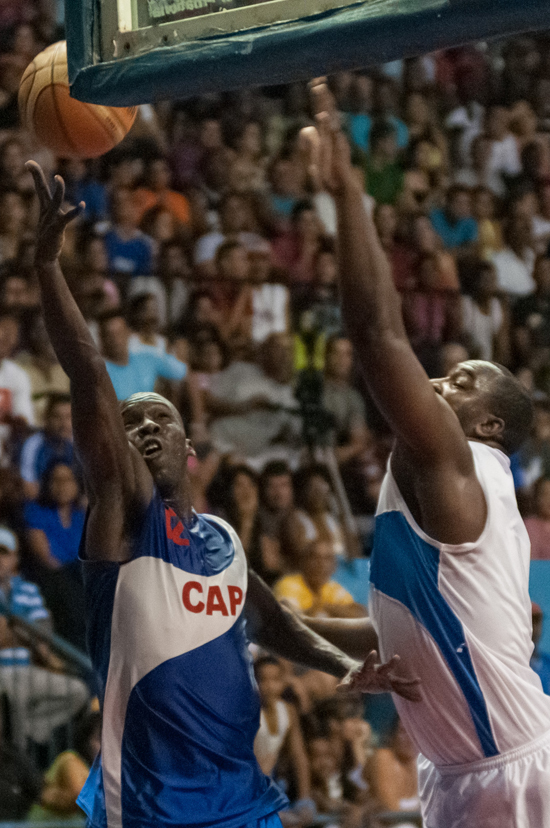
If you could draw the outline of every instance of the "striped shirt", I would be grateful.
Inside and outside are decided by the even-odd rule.
[[[10,579],[10,587],[8,593],[0,587],[0,616],[9,613],[16,615],[29,622],[35,622],[49,617],[49,613],[44,604],[40,591],[34,583],[25,580],[17,574]],[[31,654],[27,647],[16,647],[0,649],[0,667],[28,665],[31,663]]]

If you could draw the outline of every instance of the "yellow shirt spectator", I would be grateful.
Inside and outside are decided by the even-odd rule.
[[[323,604],[340,605],[350,605],[354,603],[352,596],[341,586],[334,581],[329,581],[323,585],[318,593],[314,593],[308,586],[301,574],[285,576],[274,585],[274,594],[278,600],[285,600],[296,610],[309,613],[317,607],[321,608]]]

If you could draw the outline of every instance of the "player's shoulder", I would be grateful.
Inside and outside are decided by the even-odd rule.
[[[222,529],[224,534],[228,536],[236,551],[244,551],[241,541],[233,527],[225,520],[221,517],[205,513],[197,514],[199,525],[203,522],[208,526],[218,530]]]

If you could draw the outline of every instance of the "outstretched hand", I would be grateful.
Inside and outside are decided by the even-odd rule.
[[[64,182],[60,175],[55,175],[53,193],[51,192],[41,167],[35,161],[28,161],[25,166],[32,175],[40,206],[40,213],[37,234],[37,242],[35,256],[36,264],[46,264],[55,261],[60,254],[63,244],[65,227],[83,211],[85,206],[84,202],[64,212],[61,208],[64,200],[65,188]]]
[[[395,669],[401,659],[396,655],[385,664],[378,664],[378,653],[374,650],[369,653],[362,667],[349,672],[338,687],[342,689],[373,694],[387,692],[394,692],[403,698],[413,702],[418,702],[422,700],[422,696],[420,688],[420,678],[405,678],[396,674]]]
[[[356,183],[356,177],[351,162],[351,155],[348,141],[341,129],[340,118],[334,98],[323,78],[313,81],[310,85],[310,95],[315,116],[316,126],[304,127],[300,133],[300,147],[304,164],[314,187],[336,193],[343,189],[346,185]]]

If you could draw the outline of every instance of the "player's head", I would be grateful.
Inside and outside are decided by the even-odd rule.
[[[495,363],[477,360],[471,360],[457,364],[446,378],[431,380],[435,390],[446,400],[457,416],[467,437],[496,445],[508,454],[514,453],[521,445],[529,434],[533,418],[533,403],[528,393],[508,369]]]
[[[144,460],[156,484],[163,493],[176,488],[186,474],[188,457],[195,453],[187,437],[182,419],[176,408],[160,394],[152,393],[135,393],[121,402],[121,411],[124,425],[128,440],[137,450]]]

